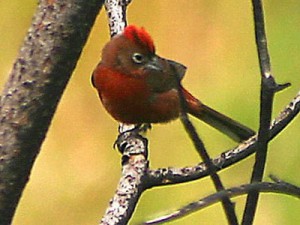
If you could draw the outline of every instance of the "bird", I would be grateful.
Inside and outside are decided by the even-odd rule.
[[[186,112],[215,128],[237,142],[241,142],[248,139],[256,133],[253,130],[215,110],[200,101],[184,88],[180,82],[183,78],[186,71],[186,66],[171,60],[163,58],[156,54],[156,49],[152,38],[145,28],[134,25],[129,25],[124,28],[123,32],[114,36],[103,48],[101,60],[94,70],[91,78],[92,84],[96,89],[104,107],[111,116],[119,122],[126,124],[146,124],[167,123],[176,119],[182,115],[182,109],[179,94],[181,92],[185,101],[185,108]]]

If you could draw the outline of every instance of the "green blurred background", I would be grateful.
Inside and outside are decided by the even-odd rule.
[[[24,192],[13,223],[14,225],[35,224],[62,224],[66,225],[97,224],[105,210],[118,182],[120,174],[120,154],[112,146],[117,134],[117,123],[104,110],[99,101],[95,90],[91,87],[90,76],[95,66],[99,62],[102,47],[109,39],[106,15],[101,11],[68,86],[62,98],[41,151],[36,161],[28,184]],[[183,83],[193,94],[212,107],[256,129],[258,125],[260,78],[254,38],[251,6],[250,1],[218,1],[196,0],[192,1],[142,0],[135,0],[128,9],[128,22],[145,27],[152,34],[159,55],[178,61],[189,67]],[[290,82],[294,85],[275,97],[274,116],[278,114],[296,94],[300,85],[300,31],[300,0],[287,0],[283,2],[278,0],[265,1],[266,25],[274,75],[279,83]],[[5,82],[31,21],[37,2],[32,0],[0,1],[0,55],[0,77],[1,87]],[[164,125],[157,125],[149,132],[151,168],[193,165],[200,160],[179,121]],[[214,192],[211,181],[207,178],[191,183],[157,188],[147,191],[140,200],[131,223],[153,218],[175,209],[189,202]],[[285,180],[299,185],[299,143],[300,122],[298,118],[270,144],[266,174],[272,173]],[[254,224],[290,225],[299,223],[300,219],[299,213],[300,201],[289,197],[263,193]],[[193,120],[211,155],[216,156],[221,152],[236,145],[221,134],[200,122]],[[221,206],[218,204],[172,223],[177,225],[192,224],[226,224]],[[225,186],[230,187],[248,182],[253,162],[252,157],[221,173]],[[234,199],[237,203],[237,212],[241,215],[243,209],[244,197]]]

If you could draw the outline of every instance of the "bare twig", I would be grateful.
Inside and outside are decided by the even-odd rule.
[[[143,224],[147,225],[160,224],[164,222],[169,222],[187,215],[204,208],[209,206],[218,202],[225,196],[230,197],[234,197],[246,194],[253,191],[269,193],[276,193],[283,194],[296,197],[300,199],[300,188],[288,183],[282,181],[278,182],[274,183],[268,182],[262,182],[247,184],[221,191],[214,194],[208,196],[195,202],[191,203],[172,213],[144,223]]]
[[[0,224],[10,224],[21,194],[28,180],[29,174],[45,136],[59,100],[75,66],[87,37],[101,6],[104,2],[95,0],[89,1],[74,0],[66,1],[54,1],[40,0],[39,4],[30,27],[2,94],[0,105],[0,214]]]
[[[183,124],[197,151],[204,163],[207,167],[209,175],[210,176],[217,191],[221,191],[224,190],[224,187],[218,174],[217,175],[217,170],[210,157],[204,145],[204,144],[197,133],[195,128],[189,119],[187,114],[186,111],[186,104],[182,91],[180,81],[179,74],[175,74],[177,79],[178,85],[178,89],[181,105],[182,110],[181,117],[181,121]],[[222,205],[224,210],[229,224],[236,225],[238,224],[238,222],[234,207],[234,205],[231,201],[228,196],[223,196],[225,197],[221,199]]]
[[[258,133],[257,149],[253,171],[251,179],[251,182],[260,182],[263,176],[265,167],[268,148],[269,137],[270,133],[269,129],[271,121],[273,102],[274,95],[278,86],[276,83],[274,78],[271,74],[271,68],[269,55],[267,46],[267,42],[264,25],[264,17],[262,4],[261,0],[252,0],[254,17],[255,31],[256,42],[259,60],[261,75],[261,88],[260,111],[260,125]],[[245,209],[243,217],[242,224],[247,225],[251,225],[253,222],[257,206],[259,196],[259,192],[255,190],[248,193]]]

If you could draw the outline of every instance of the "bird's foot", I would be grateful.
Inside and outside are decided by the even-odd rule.
[[[124,134],[122,133],[130,132],[141,133],[145,133],[146,131],[151,129],[152,127],[150,123],[136,124],[122,124],[122,122],[119,126],[118,130],[120,135]]]
[[[140,136],[140,133],[146,133],[147,131],[148,130],[152,128],[150,123],[138,124],[122,124],[122,122],[119,126],[118,131],[119,129],[119,134],[113,146],[115,149],[116,145],[121,152],[124,146],[122,145],[126,144],[126,142],[125,140],[130,136]]]

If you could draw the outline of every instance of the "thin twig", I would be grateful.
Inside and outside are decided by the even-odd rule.
[[[234,197],[242,195],[247,194],[253,191],[269,193],[274,193],[283,194],[295,197],[300,199],[300,188],[288,183],[280,181],[282,182],[271,183],[273,182],[263,182],[247,184],[221,191],[189,204],[174,212],[169,214],[144,223],[142,224],[148,225],[159,224],[163,223],[173,221],[187,215],[200,210],[218,202],[225,196],[230,197]]]
[[[271,68],[269,55],[267,45],[267,41],[265,32],[264,21],[264,16],[263,11],[262,4],[261,0],[252,0],[255,28],[255,35],[260,67],[261,75],[261,88],[260,111],[260,125],[258,133],[257,149],[253,171],[251,179],[251,183],[256,182],[260,182],[263,176],[266,162],[268,148],[269,136],[270,132],[269,129],[271,121],[274,94],[275,94],[277,85],[274,78],[271,74]],[[242,224],[247,225],[251,225],[253,222],[257,206],[259,196],[259,192],[255,190],[249,192],[247,199],[244,213],[243,217]]]
[[[179,75],[176,74],[176,78],[178,83],[178,89],[181,106],[182,110],[181,115],[181,121],[183,124],[196,149],[204,163],[207,167],[209,174],[217,191],[221,191],[224,190],[224,187],[218,174],[217,175],[217,170],[215,166],[212,162],[210,157],[204,145],[204,144],[197,133],[195,128],[189,119],[187,114],[186,111],[186,101],[185,101],[181,87]],[[227,218],[229,224],[234,225],[238,225],[238,220],[235,212],[234,205],[228,196],[224,196],[221,202]]]

